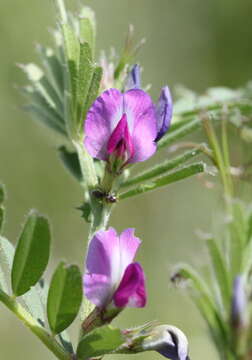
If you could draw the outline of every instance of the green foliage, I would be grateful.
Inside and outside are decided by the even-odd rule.
[[[179,181],[191,176],[195,175],[199,173],[203,173],[206,169],[205,164],[201,162],[197,163],[196,163],[186,166],[182,167],[182,168],[167,174],[156,179],[149,183],[139,185],[131,190],[128,191],[121,194],[119,194],[119,199],[124,199],[144,193],[150,191],[157,189],[157,188],[165,186],[171,183]]]
[[[58,150],[59,150],[59,155],[60,159],[65,167],[69,172],[78,182],[82,182],[83,180],[79,161],[78,156],[76,152],[70,152],[65,146],[61,146]]]
[[[9,293],[9,282],[13,260],[14,254],[14,246],[5,238],[1,236],[0,237],[0,286],[4,292]]]
[[[5,208],[2,206],[0,206],[0,234],[3,230],[3,229],[5,221]]]
[[[0,185],[0,205],[2,205],[5,200],[6,196],[5,191],[5,187],[2,185]]]
[[[139,174],[134,177],[131,177],[123,182],[121,186],[124,187],[135,185],[151,179],[161,175],[177,167],[182,165],[189,160],[198,155],[204,150],[204,145],[198,145],[192,150],[188,151],[181,155],[172,159],[167,160],[147,170],[142,173]]]
[[[124,342],[124,338],[121,333],[120,329],[113,328],[112,326],[104,326],[94,330],[90,333],[83,337],[80,341],[78,345],[77,352],[78,359],[84,360],[89,358],[98,357],[115,352]]]
[[[40,215],[33,210],[29,215],[19,239],[15,253],[12,269],[11,277],[13,293],[17,296],[23,295],[25,293],[34,285],[38,282],[46,268],[49,258],[51,236],[48,221],[45,217]]]
[[[63,262],[61,262],[54,273],[50,286],[48,295],[47,306],[47,311],[49,324],[51,329],[53,333],[58,334],[64,330],[73,322],[77,315],[79,311],[82,300],[82,281],[81,274],[79,269],[76,265],[72,265],[68,266]]]
[[[211,238],[206,240],[206,242],[211,259],[212,266],[220,291],[223,305],[227,311],[230,307],[230,302],[232,286],[230,274],[228,266],[226,262],[225,255],[224,257],[223,252],[219,247],[216,240]]]

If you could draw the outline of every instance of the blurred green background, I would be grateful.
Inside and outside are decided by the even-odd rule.
[[[2,0],[0,4],[0,42],[1,46],[0,67],[0,179],[8,188],[6,236],[14,243],[28,210],[33,206],[48,215],[53,226],[54,240],[49,275],[52,268],[61,258],[82,265],[87,227],[75,209],[81,202],[81,190],[65,171],[57,159],[56,149],[61,140],[47,129],[32,121],[20,108],[22,100],[15,86],[25,83],[25,78],[15,64],[38,61],[33,47],[37,43],[50,44],[50,29],[55,23],[53,0]],[[86,0],[85,4],[92,6],[96,12],[98,21],[98,34],[97,47],[99,51],[114,46],[120,50],[128,23],[135,24],[138,38],[147,37],[147,43],[139,55],[140,61],[144,68],[144,83],[152,83],[151,94],[157,98],[160,87],[167,83],[172,87],[176,84],[183,84],[197,91],[202,91],[208,87],[217,85],[240,86],[251,78],[252,48],[251,42],[252,32],[251,22],[252,2],[233,0],[123,0]],[[143,239],[143,245],[138,257],[146,271],[149,296],[148,305],[144,310],[125,310],[117,321],[122,326],[132,326],[154,319],[180,327],[189,336],[191,359],[216,359],[217,355],[209,341],[204,323],[186,295],[170,286],[169,281],[170,271],[177,262],[192,262],[197,265],[204,265],[206,258],[202,244],[195,234],[196,229],[210,230],[214,211],[219,208],[219,191],[205,189],[198,180],[194,178],[148,195],[121,203],[112,217],[112,223],[119,231],[128,226],[135,227],[137,235]],[[1,316],[0,329],[0,359],[38,360],[55,359],[26,328],[0,305]],[[160,359],[159,354],[152,353],[134,356],[140,359]],[[67,5],[73,9],[77,1],[66,0]],[[168,152],[164,152],[163,156],[169,156]],[[121,356],[123,360],[129,357]]]

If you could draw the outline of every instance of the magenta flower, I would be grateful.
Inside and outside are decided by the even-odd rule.
[[[139,263],[133,262],[136,252],[140,244],[140,240],[134,236],[134,229],[125,229],[119,237],[113,227],[106,231],[98,231],[91,240],[88,251],[86,265],[86,271],[84,277],[84,291],[87,298],[99,308],[105,308],[111,304],[116,307],[121,308],[126,307],[144,307],[146,303],[145,278],[143,270]]]
[[[109,89],[101,94],[95,101],[88,112],[85,124],[85,145],[90,155],[95,158],[111,162],[119,161],[119,169],[127,164],[144,161],[153,155],[156,150],[155,140],[157,136],[157,124],[154,106],[149,95],[142,90],[138,89],[133,89],[123,93],[116,89]]]

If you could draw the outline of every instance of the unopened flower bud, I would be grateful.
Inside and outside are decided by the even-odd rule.
[[[143,350],[154,350],[158,352],[165,357],[174,360],[189,360],[188,351],[188,342],[187,338],[183,332],[175,326],[167,325],[161,325],[154,328],[151,332],[149,336],[145,338],[142,344]]]

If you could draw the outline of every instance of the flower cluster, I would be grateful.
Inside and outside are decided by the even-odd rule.
[[[85,146],[90,155],[94,158],[105,161],[109,164],[109,172],[119,175],[126,165],[147,160],[155,153],[158,141],[164,136],[170,125],[172,114],[172,100],[170,92],[167,86],[162,89],[157,105],[154,104],[151,98],[141,87],[140,70],[139,66],[135,65],[130,73],[125,86],[125,93],[113,88],[104,91],[95,101],[88,112],[85,123]],[[89,301],[95,305],[95,309],[83,324],[83,330],[87,332],[95,326],[100,326],[111,321],[124,307],[133,307],[140,308],[145,306],[147,297],[146,293],[144,272],[140,264],[133,261],[141,241],[134,235],[134,229],[125,229],[119,236],[111,226],[108,230],[101,230],[96,232],[90,242],[86,260],[86,268],[83,281],[85,295]],[[152,333],[145,335],[141,345],[141,350],[156,350],[165,357],[176,360],[183,360],[188,359],[187,339],[183,333],[176,328],[177,341],[170,328],[159,326],[154,329]],[[134,348],[134,341],[130,347]]]

